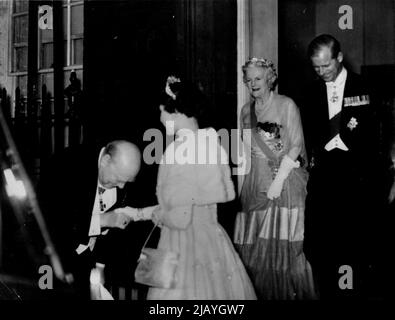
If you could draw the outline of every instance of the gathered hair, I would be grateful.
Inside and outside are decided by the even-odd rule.
[[[265,73],[267,83],[270,90],[274,90],[274,87],[275,89],[277,83],[278,77],[274,64],[272,61],[266,59],[253,57],[253,58],[249,59],[242,67],[243,75],[243,81],[246,82],[246,78],[245,77],[247,68],[251,66],[259,67],[265,69],[266,71],[266,75]]]
[[[199,122],[199,126],[206,120],[208,105],[208,101],[204,94],[193,84],[189,82],[183,81],[178,81],[176,82],[168,83],[171,95],[169,95],[169,92],[164,91],[160,97],[159,104],[163,105],[165,110],[170,113],[181,113],[189,117],[193,117]]]

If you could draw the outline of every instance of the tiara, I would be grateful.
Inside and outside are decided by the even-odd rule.
[[[176,96],[172,91],[170,88],[170,84],[172,84],[177,83],[182,81],[178,78],[174,76],[169,76],[166,81],[166,83],[165,92],[174,100],[176,100]]]
[[[255,57],[251,57],[245,64],[245,65],[252,64],[259,64],[264,67],[271,68],[275,70],[275,67],[273,62],[267,59]]]

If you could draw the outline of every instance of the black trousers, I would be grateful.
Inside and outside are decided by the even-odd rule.
[[[379,200],[377,187],[373,180],[356,172],[355,168],[345,167],[331,161],[328,165],[316,168],[311,172],[307,190],[308,192],[306,203],[304,252],[312,266],[314,278],[322,299],[362,299],[368,297],[370,293],[371,272],[377,263],[375,257],[378,248],[384,244],[379,240],[380,226],[382,219],[376,212],[382,210],[382,206]]]

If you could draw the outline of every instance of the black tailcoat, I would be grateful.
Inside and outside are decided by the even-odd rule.
[[[98,262],[105,263],[106,283],[114,282],[118,285],[124,286],[133,284],[134,279],[133,274],[141,247],[152,225],[151,222],[130,223],[125,230],[110,228],[108,234],[98,236],[93,252],[89,248],[79,255],[75,251],[79,244],[87,245],[89,241],[88,235],[98,180],[98,160],[101,147],[89,145],[83,145],[67,149],[54,157],[50,167],[44,170],[40,190],[40,200],[44,216],[57,250],[67,272],[71,272],[76,279],[77,291],[82,292],[84,298],[88,298],[89,274],[92,267]],[[112,208],[107,208],[106,212],[126,205],[136,206],[136,202],[133,198],[141,198],[139,191],[144,188],[137,188],[134,183],[128,183],[123,190],[117,188],[117,200]],[[143,206],[148,204],[141,205],[137,200],[137,206]]]
[[[338,126],[340,137],[349,150],[345,151],[337,149],[326,151],[325,146],[331,139],[331,128],[329,118],[326,86],[324,81],[318,81],[312,86],[309,95],[309,102],[304,111],[304,125],[307,147],[312,167],[308,184],[308,193],[306,201],[305,236],[304,250],[316,273],[322,273],[322,277],[331,282],[334,287],[338,286],[339,267],[343,265],[352,265],[355,271],[361,267],[370,263],[371,252],[375,250],[372,239],[377,232],[377,218],[374,213],[378,206],[377,195],[379,188],[377,177],[380,170],[379,165],[379,134],[375,108],[371,103],[368,89],[360,76],[348,71],[344,92],[340,120]]]

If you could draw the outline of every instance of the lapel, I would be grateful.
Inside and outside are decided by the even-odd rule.
[[[98,169],[94,170],[92,170],[90,176],[88,177],[87,184],[87,192],[88,202],[91,208],[89,212],[91,213],[93,208],[94,203],[97,191]]]
[[[356,75],[349,71],[345,85],[342,107],[341,133],[343,141],[345,142],[347,146],[351,149],[353,145],[358,144],[366,138],[361,138],[361,134],[364,135],[370,133],[364,132],[362,128],[366,128],[363,124],[374,119],[368,119],[372,114],[368,111],[370,110],[369,105],[364,105],[348,106],[344,107],[345,98],[358,99],[362,96],[368,94],[365,88],[361,84]],[[348,126],[349,123],[352,118],[355,118],[359,124],[356,130],[355,129],[351,130]]]
[[[325,82],[321,80],[317,80],[320,81],[317,83],[316,90],[315,94],[317,98],[313,99],[319,104],[316,106],[317,110],[316,115],[316,119],[313,118],[312,121],[316,122],[316,133],[321,136],[322,143],[326,144],[325,139],[326,141],[330,134],[329,112],[328,108],[327,91]]]
[[[75,198],[80,200],[75,204],[82,208],[75,212],[81,217],[76,217],[76,219],[80,219],[84,231],[89,229],[90,222],[96,194],[98,174],[97,161],[97,157],[96,152],[83,152],[83,163],[80,168],[78,176],[79,176],[78,188],[74,189],[75,194]]]
[[[321,101],[320,105],[324,107],[320,108],[321,114],[320,116],[324,119],[328,120],[325,122],[328,123],[329,123],[329,108],[328,103],[327,90],[326,85],[324,81],[320,81],[319,89],[319,93],[318,94],[321,99]]]
[[[350,96],[352,92],[352,87],[351,89],[352,83],[352,81],[350,81],[350,77],[352,77],[351,73],[352,72],[348,71],[346,80],[345,85],[342,103],[342,110],[341,108],[342,114],[341,112],[340,133],[343,138],[345,133],[344,129],[346,128],[347,123],[346,111],[344,107],[344,104],[345,98]]]

